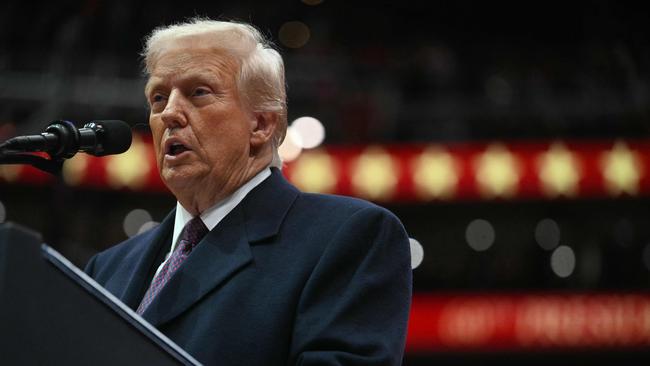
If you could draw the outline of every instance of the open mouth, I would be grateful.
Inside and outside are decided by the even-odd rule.
[[[187,151],[191,150],[182,144],[178,143],[172,143],[167,150],[166,154],[168,155],[175,156],[180,154],[186,151]]]

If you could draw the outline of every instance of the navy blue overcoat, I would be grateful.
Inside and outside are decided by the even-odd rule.
[[[272,169],[272,175],[258,186],[203,239],[146,310],[143,317],[205,365],[399,365],[402,359],[411,295],[411,270],[408,238],[400,221],[389,211],[366,201],[345,197],[302,193],[286,181],[277,169]],[[87,273],[132,309],[136,309],[149,283],[158,253],[169,250],[175,216],[173,211],[156,227],[94,256],[85,268]]]

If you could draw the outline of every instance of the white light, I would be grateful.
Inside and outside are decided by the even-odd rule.
[[[304,117],[300,117],[293,121],[291,127],[295,131],[300,135],[302,148],[307,149],[315,148],[321,144],[325,137],[325,129],[321,122],[315,118],[306,116]]]
[[[413,238],[409,238],[410,249],[411,255],[411,265],[412,269],[416,268],[422,263],[424,254],[423,248],[421,244],[415,239]]]
[[[535,230],[535,239],[539,246],[546,250],[551,250],[558,246],[560,239],[560,229],[558,224],[553,220],[549,218],[538,221]]]
[[[551,256],[551,267],[554,273],[558,276],[562,278],[566,278],[572,274],[575,268],[576,260],[574,252],[571,248],[565,245],[563,245],[556,248],[553,252]]]
[[[142,225],[152,220],[151,216],[146,210],[140,209],[134,209],[126,215],[123,224],[123,228],[127,236],[131,237],[137,234]]]
[[[466,240],[470,247],[477,251],[484,251],[491,247],[495,239],[495,232],[493,226],[488,221],[481,219],[475,219],[467,227],[465,235]]]
[[[6,210],[4,205],[1,201],[0,204],[0,223],[4,222],[6,218]]]
[[[302,143],[300,135],[291,127],[289,127],[286,134],[285,138],[283,142],[280,146],[278,150],[279,154],[281,158],[284,162],[289,162],[295,160],[299,156],[302,151]]]
[[[148,221],[141,225],[137,232],[137,234],[140,234],[155,227],[159,225],[159,222],[153,221]]]

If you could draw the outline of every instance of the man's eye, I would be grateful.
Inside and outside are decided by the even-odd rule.
[[[156,94],[152,96],[151,101],[152,103],[156,103],[157,102],[163,101],[164,98],[163,95],[159,94]]]
[[[210,92],[208,89],[204,88],[196,88],[193,94],[195,96],[201,96],[209,94]]]

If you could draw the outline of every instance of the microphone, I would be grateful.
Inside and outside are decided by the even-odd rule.
[[[19,136],[10,139],[0,145],[0,153],[10,150],[12,152],[46,152],[53,158],[65,159],[70,158],[80,151],[96,156],[100,156],[123,153],[129,149],[132,141],[131,127],[126,123],[119,120],[100,120],[87,123],[81,128],[77,128],[72,122],[60,120],[50,123],[42,134],[36,135]]]

